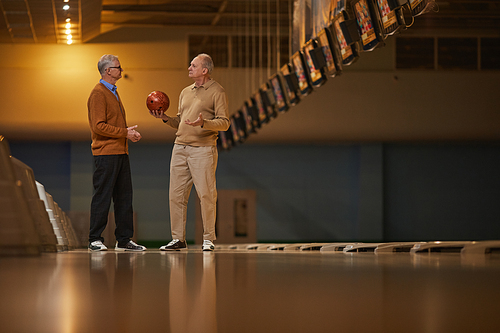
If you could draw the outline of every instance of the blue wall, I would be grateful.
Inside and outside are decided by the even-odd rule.
[[[218,187],[226,189],[254,189],[257,193],[257,216],[258,226],[257,235],[259,240],[302,240],[306,241],[360,239],[379,239],[382,235],[380,231],[375,231],[372,235],[363,233],[363,211],[368,209],[366,201],[362,201],[362,193],[367,190],[366,184],[361,182],[360,174],[364,167],[362,160],[367,148],[360,145],[303,145],[291,146],[243,145],[228,152],[221,152],[219,156],[218,179]],[[373,224],[381,226],[381,214],[375,211]],[[382,194],[380,187],[377,196]],[[382,163],[377,159],[375,155],[375,162]]]
[[[311,145],[254,145],[246,143],[227,152],[220,151],[217,175],[219,189],[254,189],[257,194],[257,236],[259,241],[371,241],[500,239],[500,207],[497,203],[500,196],[500,145],[495,143],[462,143]],[[92,192],[92,159],[89,142],[10,142],[12,155],[33,168],[36,177],[65,211],[88,211]],[[134,186],[134,208],[138,216],[138,239],[143,240],[170,240],[168,203],[169,164],[172,144],[144,143],[130,144],[130,155]],[[194,239],[194,189],[189,204],[187,233],[189,241]]]
[[[410,144],[388,145],[384,146],[385,166],[384,174],[385,182],[385,208],[384,239],[414,240],[426,239],[445,240],[500,239],[500,144],[471,144]]]

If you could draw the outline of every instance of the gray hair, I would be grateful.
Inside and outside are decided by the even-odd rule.
[[[208,73],[210,76],[214,68],[214,64],[212,59],[210,55],[203,53],[200,54],[196,56],[199,57],[200,57],[201,61],[202,67],[207,69],[208,71]]]
[[[102,56],[98,62],[98,70],[101,75],[104,75],[106,69],[110,67],[113,61],[118,60],[118,57],[114,55],[108,54],[106,54]]]

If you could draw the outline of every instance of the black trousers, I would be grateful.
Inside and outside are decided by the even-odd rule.
[[[133,209],[132,205],[133,191],[129,158],[126,153],[121,155],[108,155],[94,156],[94,167],[93,182],[94,192],[91,204],[89,243],[98,240],[104,241],[102,233],[106,227],[107,223],[111,200],[113,200],[116,226],[115,231],[116,240],[121,244],[127,243],[133,237]]]

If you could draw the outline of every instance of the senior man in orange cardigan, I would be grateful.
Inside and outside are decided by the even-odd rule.
[[[91,206],[89,238],[89,251],[103,251],[108,249],[103,243],[102,233],[107,225],[108,213],[113,199],[116,227],[115,232],[116,241],[115,251],[145,251],[145,247],[137,244],[131,240],[133,236],[133,213],[132,200],[133,192],[131,174],[128,152],[128,141],[137,142],[142,138],[140,134],[136,129],[138,125],[127,127],[125,111],[115,84],[122,76],[122,69],[117,56],[108,54],[102,56],[98,63],[98,68],[101,78],[90,94],[87,105],[89,121],[92,137],[92,151],[94,162],[93,184],[94,190]]]

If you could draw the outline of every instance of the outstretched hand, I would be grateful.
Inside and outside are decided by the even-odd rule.
[[[149,110],[150,115],[151,115],[156,118],[159,118],[163,120],[168,120],[168,116],[165,114],[163,110]]]
[[[127,130],[127,139],[131,140],[132,142],[136,142],[140,140],[142,138],[141,134],[137,131],[135,129],[139,126],[137,125],[133,125],[135,126],[128,127]]]
[[[195,121],[191,122],[188,118],[185,122],[185,124],[190,125],[195,127],[196,126],[203,126],[204,122],[204,120],[202,114],[200,113],[198,118]]]

